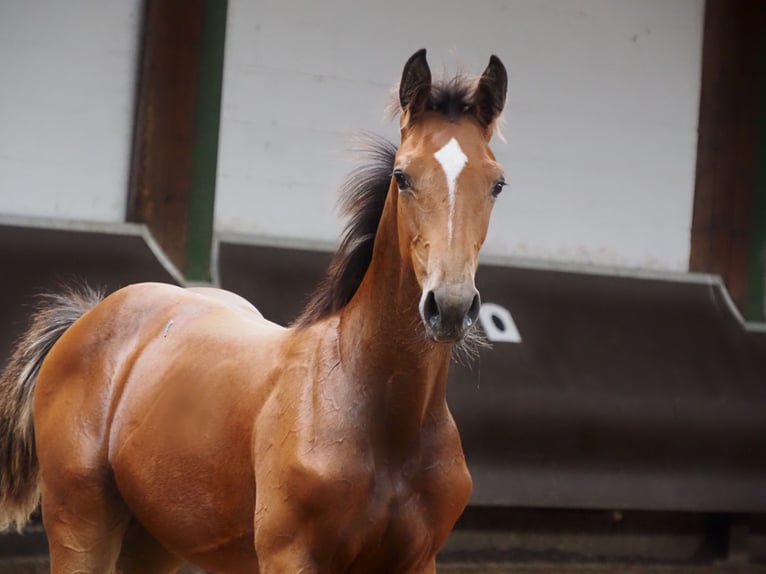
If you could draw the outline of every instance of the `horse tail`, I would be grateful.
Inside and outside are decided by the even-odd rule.
[[[42,295],[37,308],[32,317],[30,327],[18,341],[8,364],[0,377],[0,532],[14,526],[18,531],[28,522],[30,514],[36,509],[39,501],[39,470],[34,441],[33,414],[33,396],[39,370],[46,356],[65,331],[83,315],[103,299],[103,293],[87,287],[67,288],[63,293]]]

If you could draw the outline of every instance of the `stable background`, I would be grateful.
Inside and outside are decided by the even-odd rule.
[[[4,0],[0,5],[0,258],[3,270],[0,336],[1,364],[28,316],[34,293],[75,277],[113,288],[143,280],[217,284],[246,296],[270,318],[286,323],[295,317],[324,269],[344,223],[335,216],[336,190],[353,164],[352,135],[362,129],[397,138],[396,124],[383,114],[407,56],[426,46],[433,71],[479,73],[494,52],[508,67],[510,83],[502,140],[493,143],[509,184],[495,208],[477,282],[484,300],[510,313],[486,317],[502,332],[517,329],[519,337],[500,337],[472,368],[455,367],[449,393],[476,485],[471,505],[442,557],[442,564],[496,560],[518,569],[541,563],[633,563],[755,568],[766,556],[766,336],[764,325],[764,262],[766,258],[766,2],[759,0],[530,0],[384,2],[220,0]],[[0,539],[0,551],[15,557],[33,555],[45,548],[39,531]]]

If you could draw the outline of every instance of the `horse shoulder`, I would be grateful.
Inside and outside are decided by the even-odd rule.
[[[291,500],[311,506],[335,505],[340,500],[346,500],[371,482],[373,463],[368,461],[358,428],[361,421],[354,414],[354,405],[359,404],[346,383],[338,352],[334,322],[296,334],[284,345],[282,361],[284,367],[257,425],[255,447],[257,460],[263,468],[277,468],[278,479],[271,472],[273,487],[290,490]]]

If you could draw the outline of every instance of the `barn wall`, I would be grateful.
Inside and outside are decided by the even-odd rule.
[[[136,69],[142,0],[70,0],[63,2],[36,0],[1,0],[0,5],[0,214],[86,220],[106,222],[124,221],[132,135]]]
[[[414,50],[427,46],[432,69],[480,71],[493,51],[505,61],[510,73],[509,103],[504,130],[509,143],[495,142],[496,153],[506,169],[509,188],[497,205],[484,253],[655,269],[688,270],[694,178],[704,2],[699,0],[533,0],[377,2],[230,0],[216,211],[217,230],[333,242],[341,226],[334,213],[335,189],[351,165],[347,155],[349,134],[361,128],[396,136],[396,130],[383,116],[390,85],[397,80],[403,63]]]

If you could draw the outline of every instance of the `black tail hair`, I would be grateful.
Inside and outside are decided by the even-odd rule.
[[[102,293],[87,287],[66,288],[61,293],[40,295],[40,303],[32,318],[30,327],[17,343],[8,364],[0,377],[0,532],[12,527],[21,530],[39,503],[39,469],[35,450],[33,420],[33,396],[39,370],[47,354],[67,329],[83,315],[103,299]]]

